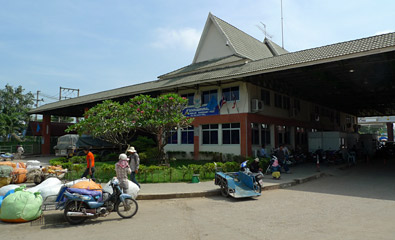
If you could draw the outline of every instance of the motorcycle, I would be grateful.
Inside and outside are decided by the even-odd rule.
[[[119,180],[115,177],[109,182],[114,192],[110,193],[103,191],[103,196],[100,196],[101,191],[92,191],[88,194],[72,192],[71,189],[63,189],[62,199],[57,209],[62,210],[64,209],[64,217],[70,224],[74,225],[83,223],[87,219],[91,219],[99,217],[107,217],[111,212],[115,211],[123,218],[131,218],[138,212],[138,204],[130,195],[122,193],[122,191],[119,185]],[[89,191],[84,189],[82,190]]]

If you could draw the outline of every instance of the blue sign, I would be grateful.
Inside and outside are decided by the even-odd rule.
[[[218,115],[219,113],[219,109],[220,108],[216,107],[211,110],[206,106],[202,107],[198,107],[200,108],[192,107],[191,107],[184,109],[183,114],[188,117],[196,117],[203,116]]]

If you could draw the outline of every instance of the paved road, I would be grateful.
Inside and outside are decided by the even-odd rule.
[[[131,219],[122,220],[115,213],[108,217],[91,220],[80,226],[71,226],[64,221],[61,212],[54,211],[46,212],[45,221],[21,224],[10,224],[0,223],[0,239],[23,239],[27,236],[32,240],[53,237],[60,239],[103,239],[107,238],[148,239],[288,239],[296,240],[301,239],[307,240],[312,239],[395,239],[395,181],[394,166],[360,166],[338,172],[335,176],[330,176],[286,189],[267,191],[259,198],[242,200],[228,199],[221,197],[161,200],[151,200],[139,201],[139,211],[135,217]]]

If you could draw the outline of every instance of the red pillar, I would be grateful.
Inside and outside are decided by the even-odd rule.
[[[394,141],[394,137],[393,124],[391,121],[390,123],[386,123],[387,127],[387,131],[388,141]]]
[[[42,143],[41,150],[43,155],[50,155],[50,130],[51,116],[49,115],[43,115],[43,122],[41,132],[42,138]]]
[[[199,129],[199,125],[197,124],[198,125],[194,125],[194,132],[195,130],[194,135],[194,160],[199,160],[199,137],[197,133],[196,135],[196,131],[200,130]]]

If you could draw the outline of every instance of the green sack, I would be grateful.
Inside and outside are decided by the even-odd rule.
[[[13,168],[11,166],[5,165],[0,165],[0,178],[12,177],[11,176],[11,172],[12,174]]]
[[[42,215],[41,205],[42,207],[43,200],[39,192],[33,193],[24,190],[25,186],[23,186],[15,189],[15,193],[11,194],[4,199],[1,206],[0,213],[0,220],[7,222],[25,222],[29,221],[34,220]]]

